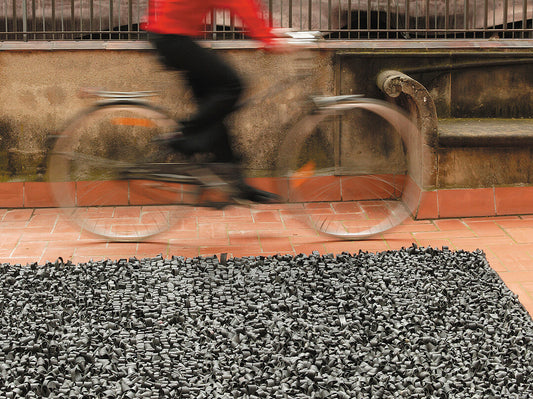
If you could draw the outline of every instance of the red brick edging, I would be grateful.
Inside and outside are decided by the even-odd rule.
[[[423,191],[409,178],[403,196],[409,208],[416,219],[431,219],[464,217],[514,215],[533,214],[533,186],[454,189],[440,189],[429,191]],[[0,186],[0,208],[33,208],[56,207],[57,205],[49,186],[55,183],[41,182],[2,182]],[[333,201],[346,200],[353,200],[364,199],[365,192],[355,192],[354,186],[347,185],[351,178],[339,180],[336,186],[344,195],[338,193],[334,195],[330,193],[323,200]],[[110,184],[119,184],[114,192],[117,205],[125,205],[124,194],[125,182],[110,182]],[[275,183],[261,179],[254,179],[253,183],[260,187],[271,190],[275,187]],[[82,183],[78,188],[78,197],[86,187]],[[137,204],[145,203],[138,199]]]
[[[410,178],[404,193],[404,198],[415,219],[432,219],[464,217],[496,216],[533,214],[533,186],[479,188],[440,189],[429,191],[422,191]]]

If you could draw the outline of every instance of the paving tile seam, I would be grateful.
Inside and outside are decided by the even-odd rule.
[[[239,216],[234,212],[227,218],[215,214],[214,223],[221,223],[223,227],[210,230],[201,230],[199,222],[207,220],[194,217],[194,237],[189,240],[171,237],[180,236],[179,231],[165,233],[151,244],[149,242],[124,244],[101,240],[83,233],[77,229],[65,229],[66,220],[53,212],[33,209],[22,212],[9,210],[0,210],[0,232],[2,244],[2,262],[20,263],[55,262],[59,254],[66,261],[79,262],[104,258],[143,257],[182,255],[192,257],[203,254],[228,252],[233,256],[246,255],[266,255],[278,253],[309,253],[315,250],[325,253],[372,251],[394,250],[414,244],[439,248],[446,246],[452,250],[474,250],[478,248],[484,251],[493,269],[518,290],[531,313],[533,305],[533,219],[530,215],[468,218],[454,218],[422,221],[408,220],[397,228],[371,240],[359,241],[342,241],[319,235],[310,228],[290,216],[271,209],[260,210],[257,215],[264,211],[263,216],[253,216],[249,235],[238,236]],[[45,223],[49,214],[52,232],[48,237],[43,233],[39,242],[39,231]],[[26,248],[30,251],[35,242],[33,257],[25,254]],[[275,223],[271,223],[271,215],[280,220]],[[277,245],[284,250],[275,251]]]

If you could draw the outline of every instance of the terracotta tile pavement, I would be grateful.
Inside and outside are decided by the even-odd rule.
[[[317,251],[321,253],[331,253],[367,251],[381,251],[409,246],[413,243],[422,246],[442,247],[446,246],[453,250],[484,250],[491,266],[518,297],[529,312],[533,315],[533,218],[529,216],[458,218],[431,220],[409,220],[380,236],[362,241],[342,241],[318,234],[298,220],[289,218],[271,207],[266,206],[252,212],[236,208],[221,212],[206,212],[188,220],[181,230],[177,228],[147,241],[136,243],[115,243],[96,238],[71,225],[59,210],[50,208],[16,210],[0,209],[0,262],[18,264],[54,262],[60,257],[65,261],[84,262],[91,260],[152,257],[160,254],[165,257],[178,256],[195,257],[226,253],[230,256],[272,255],[278,253],[296,254]]]

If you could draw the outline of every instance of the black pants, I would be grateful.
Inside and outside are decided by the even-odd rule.
[[[238,160],[233,152],[229,133],[224,120],[229,114],[233,112],[243,90],[243,86],[239,77],[233,69],[220,57],[212,51],[202,47],[189,37],[178,35],[159,35],[151,34],[150,39],[155,46],[164,63],[169,67],[183,72],[191,88],[198,106],[196,113],[188,120],[182,121],[184,134],[190,137],[190,144],[193,150],[199,152],[211,152],[215,154],[217,161],[226,162],[234,162]]]

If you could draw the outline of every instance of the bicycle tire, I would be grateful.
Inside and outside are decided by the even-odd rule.
[[[147,103],[128,100],[99,104],[75,117],[57,137],[49,157],[48,176],[56,202],[66,212],[70,219],[86,231],[114,241],[140,241],[171,228],[186,217],[189,207],[182,205],[186,196],[193,196],[194,189],[181,184],[142,179],[126,179],[117,172],[148,158],[153,162],[168,162],[170,155],[149,141],[153,136],[176,131],[177,123],[160,109]]]
[[[360,98],[352,101],[334,103],[321,107],[301,120],[287,135],[281,146],[278,161],[278,172],[282,177],[281,192],[285,193],[286,202],[290,204],[292,213],[323,234],[346,240],[362,240],[378,235],[398,225],[410,216],[405,197],[405,189],[409,172],[407,146],[408,138],[416,133],[417,128],[400,109],[384,101],[365,98]],[[376,169],[368,165],[368,162],[351,162],[346,156],[342,157],[340,139],[335,142],[335,132],[330,134],[329,140],[317,140],[312,138],[332,117],[336,120],[346,117],[357,110],[386,122],[384,137],[397,148],[395,162],[391,171],[384,170],[382,166],[387,166],[388,160],[384,159]],[[354,140],[360,143],[365,142],[365,137]],[[354,135],[361,134],[361,130],[355,129]]]

